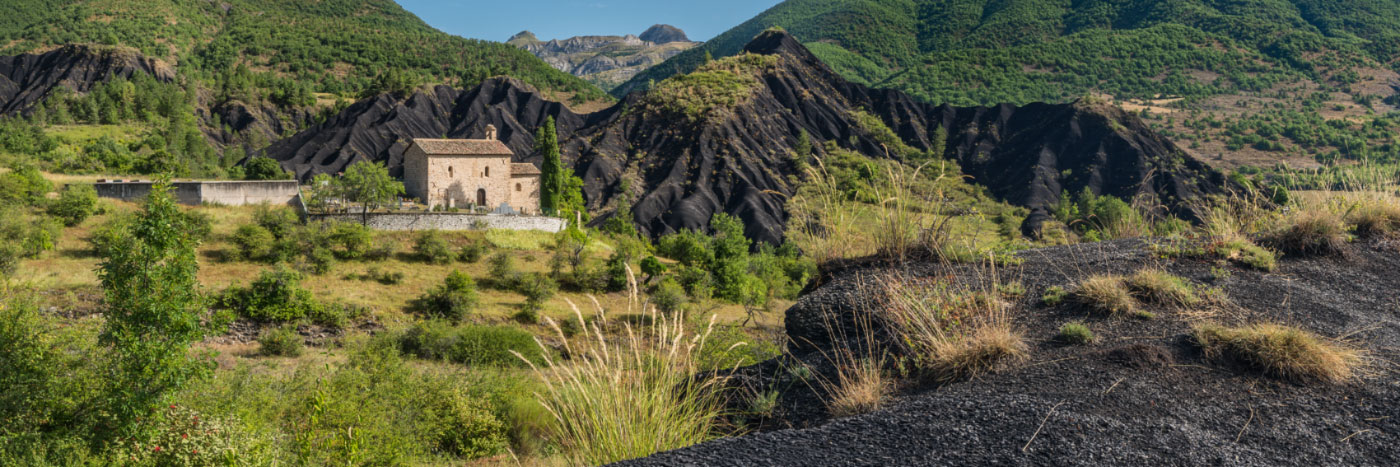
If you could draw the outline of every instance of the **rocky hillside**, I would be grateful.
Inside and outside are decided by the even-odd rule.
[[[605,89],[609,89],[630,79],[638,73],[700,44],[690,41],[680,29],[667,25],[654,25],[640,36],[631,35],[619,36],[579,36],[561,40],[557,39],[542,41],[529,31],[522,32],[510,38],[507,43],[529,51],[557,69],[587,80]]]
[[[0,116],[26,112],[40,102],[57,88],[63,87],[78,93],[86,93],[95,85],[115,77],[128,77],[137,72],[145,73],[165,81],[174,80],[175,70],[164,62],[144,57],[135,51],[110,47],[84,46],[67,46],[38,54],[23,54],[15,56],[0,56]]]
[[[1152,204],[1183,208],[1181,201],[1219,190],[1220,176],[1205,165],[1181,156],[1179,148],[1147,129],[1136,117],[1109,106],[1087,102],[988,107],[928,106],[898,91],[878,90],[844,80],[790,36],[771,30],[752,40],[743,56],[716,61],[694,74],[669,79],[647,93],[634,93],[612,108],[582,116],[544,99],[518,81],[497,79],[467,92],[440,86],[399,99],[389,95],[359,102],[324,123],[272,145],[266,152],[302,177],[340,170],[355,159],[387,161],[396,172],[410,137],[480,137],[486,124],[494,124],[521,161],[536,161],[531,149],[533,131],[548,115],[557,118],[565,157],[585,181],[585,196],[591,208],[605,215],[624,199],[620,188],[626,179],[635,222],[644,233],[656,236],[682,229],[703,229],[717,211],[741,217],[751,238],[780,242],[788,216],[784,203],[802,181],[793,156],[802,132],[809,135],[819,158],[827,143],[879,158],[947,157],[957,160],[974,182],[987,186],[993,195],[1033,210],[1026,227],[1033,229],[1062,191],[1090,190],[1122,197],[1147,196]]]
[[[902,265],[868,264],[829,272],[824,284],[786,311],[787,330],[792,345],[787,356],[736,372],[735,411],[748,411],[750,395],[772,390],[781,392],[757,434],[723,439],[622,464],[627,465],[1240,465],[1393,465],[1399,460],[1400,422],[1394,415],[1400,396],[1395,377],[1400,350],[1400,324],[1395,311],[1400,301],[1400,243],[1370,237],[1349,245],[1341,255],[1285,257],[1271,274],[1193,259],[1166,259],[1144,239],[1037,249],[1019,253],[1022,263],[992,272],[977,266],[923,263]],[[996,371],[966,380],[897,384],[898,395],[882,409],[845,418],[831,416],[819,378],[832,378],[839,345],[869,335],[852,325],[860,315],[879,324],[890,298],[881,292],[886,284],[928,284],[920,281],[948,281],[947,290],[991,293],[1027,346],[1025,360],[1001,364]],[[1330,382],[1262,373],[1248,360],[1207,356],[1192,331],[1207,322],[1231,326],[1279,322],[1322,336],[1319,340],[1364,353],[1360,369],[1344,380]],[[1143,268],[1160,268],[1180,278],[1198,298],[1190,305],[1138,302],[1139,317],[1098,313],[1073,296],[1052,303],[1044,297],[1054,286],[1071,291],[1093,274],[1133,275]],[[1088,343],[1071,343],[1057,336],[1062,325],[1082,321],[1093,333]],[[1304,347],[1290,347],[1293,356],[1313,355]],[[890,344],[876,332],[876,346]],[[1016,290],[995,284],[1017,284]]]

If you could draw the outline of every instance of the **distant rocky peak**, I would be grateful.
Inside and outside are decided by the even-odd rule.
[[[669,25],[661,24],[657,24],[648,29],[639,36],[642,40],[658,44],[677,42],[691,42],[682,29]]]
[[[540,42],[539,40],[533,32],[526,30],[512,36],[506,43],[512,43],[523,42],[527,43]]]

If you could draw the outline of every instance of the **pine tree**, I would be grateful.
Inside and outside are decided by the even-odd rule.
[[[538,129],[535,140],[535,150],[543,156],[541,171],[540,209],[545,213],[552,215],[557,213],[559,206],[559,198],[563,188],[564,177],[554,118],[550,116],[543,126]]]

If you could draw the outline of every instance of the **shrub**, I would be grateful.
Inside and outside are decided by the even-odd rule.
[[[362,259],[374,248],[373,234],[369,228],[361,224],[349,222],[333,222],[326,237],[326,241],[330,246],[334,255],[339,259],[346,260]]]
[[[1315,208],[1299,211],[1288,219],[1281,229],[1272,233],[1265,239],[1268,244],[1288,254],[1304,255],[1319,254],[1335,254],[1343,252],[1347,241],[1344,223],[1341,217],[1325,209]]]
[[[1196,343],[1202,350],[1207,359],[1225,363],[1235,364],[1275,377],[1299,382],[1318,381],[1330,383],[1341,382],[1351,377],[1360,360],[1358,352],[1343,346],[1325,341],[1312,333],[1293,327],[1274,324],[1255,324],[1242,327],[1228,327],[1207,324],[1195,327],[1193,336]]]
[[[1121,276],[1111,275],[1097,275],[1088,278],[1081,282],[1074,295],[1078,302],[1093,311],[1110,315],[1115,315],[1132,312],[1136,307],[1135,301]]]
[[[1195,293],[1191,284],[1184,279],[1160,269],[1149,268],[1140,270],[1125,280],[1130,290],[1138,297],[1153,303],[1186,306],[1193,306],[1199,304],[1201,300]]]
[[[545,302],[554,296],[558,289],[558,284],[551,278],[546,275],[538,273],[529,273],[522,276],[516,285],[516,291],[523,295],[526,299],[523,310],[529,312],[536,312],[540,310]]]
[[[1048,306],[1056,306],[1062,303],[1069,294],[1063,287],[1057,286],[1050,286],[1042,296],[1042,303]]]
[[[262,226],[255,224],[245,224],[238,227],[230,239],[237,257],[252,260],[263,260],[271,258],[276,241],[272,233]]]
[[[508,428],[492,411],[488,401],[453,390],[436,390],[427,404],[433,409],[433,413],[437,415],[432,432],[436,434],[438,449],[466,459],[473,459],[495,455],[504,451],[509,445]]]
[[[307,318],[311,323],[325,327],[339,329],[345,327],[351,317],[351,311],[356,308],[335,304],[329,305],[319,305],[311,307],[308,311]]]
[[[658,259],[654,256],[648,256],[642,260],[640,264],[642,273],[646,275],[646,282],[650,283],[653,278],[659,276],[667,271],[667,267]]]
[[[49,214],[62,220],[63,224],[70,227],[78,225],[94,213],[97,206],[97,197],[96,192],[92,185],[82,184],[70,185],[62,192],[57,200],[50,204],[47,210]]]
[[[462,247],[459,253],[458,259],[463,262],[470,263],[476,263],[484,256],[488,249],[487,243],[478,241],[473,241]]]
[[[502,251],[492,256],[488,260],[488,275],[498,288],[511,288],[516,276],[514,261],[512,256],[507,252]]]
[[[1081,322],[1072,322],[1064,324],[1060,328],[1055,340],[1067,344],[1074,344],[1078,345],[1087,344],[1094,340],[1094,334],[1087,325]]]
[[[833,417],[842,418],[871,412],[880,408],[885,402],[890,389],[890,382],[878,364],[869,360],[863,360],[851,366],[839,369],[837,373],[837,380],[834,386],[834,392],[826,402],[828,410]]]
[[[479,299],[475,283],[471,277],[459,271],[454,271],[445,278],[443,284],[430,290],[427,294],[420,298],[421,309],[430,316],[445,318],[455,321],[461,321],[479,305]]]
[[[295,326],[288,325],[279,327],[265,332],[259,337],[260,353],[267,356],[297,357],[301,355],[303,347],[303,339],[297,332]]]
[[[299,286],[302,275],[290,269],[279,268],[274,270],[264,271],[246,288],[232,287],[225,291],[221,300],[223,306],[237,311],[240,315],[258,322],[275,323],[285,323],[295,321],[312,314],[314,309],[319,306],[309,291]]]
[[[617,292],[629,289],[630,281],[625,257],[615,252],[605,263],[606,290],[612,292]]]
[[[435,230],[428,230],[421,233],[416,237],[413,249],[416,255],[422,260],[431,264],[449,264],[455,257],[450,246],[441,233]]]
[[[499,367],[524,367],[528,363],[542,363],[545,355],[529,332],[515,327],[472,325],[454,327],[442,321],[427,321],[418,324],[408,330],[400,340],[400,348],[406,353],[427,359],[445,360],[470,366]]]
[[[315,246],[309,252],[306,256],[306,268],[302,270],[309,270],[316,275],[322,275],[329,272],[334,266],[336,262],[336,256],[330,248]]]
[[[721,371],[758,364],[780,356],[782,352],[781,344],[773,339],[765,339],[754,336],[747,332],[745,327],[737,324],[718,324],[711,327],[697,329],[696,334],[708,334],[706,345],[695,352],[696,367],[702,371]]]
[[[650,301],[659,311],[669,314],[673,314],[681,310],[686,305],[686,297],[684,288],[675,279],[670,277],[666,277],[655,286],[650,295]]]
[[[286,238],[292,233],[299,221],[297,215],[290,209],[283,207],[275,207],[265,204],[261,204],[255,209],[253,218],[255,223],[269,231],[275,238],[280,239]]]
[[[174,465],[199,466],[228,465],[231,459],[250,461],[257,457],[256,439],[243,432],[238,424],[222,418],[205,416],[183,405],[169,405],[160,416],[147,418],[138,432],[143,436],[124,438],[113,446],[110,454],[115,458],[130,461],[131,465]]]

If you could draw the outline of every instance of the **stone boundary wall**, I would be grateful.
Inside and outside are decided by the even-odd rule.
[[[556,233],[564,229],[566,225],[565,221],[558,218],[537,216],[489,215],[450,213],[371,213],[368,217],[367,226],[373,229],[391,231],[441,230],[448,231],[504,229],[509,230],[532,230]],[[308,221],[328,220],[359,223],[364,219],[361,214],[346,213],[348,214],[307,214]]]
[[[171,181],[171,192],[180,204],[197,205],[205,203],[238,206],[266,203],[277,205],[291,205],[298,197],[298,182],[294,180],[278,180],[274,181]],[[127,201],[135,201],[148,195],[154,182],[150,180],[128,181],[115,181],[99,180],[93,185],[99,197],[117,199]]]

